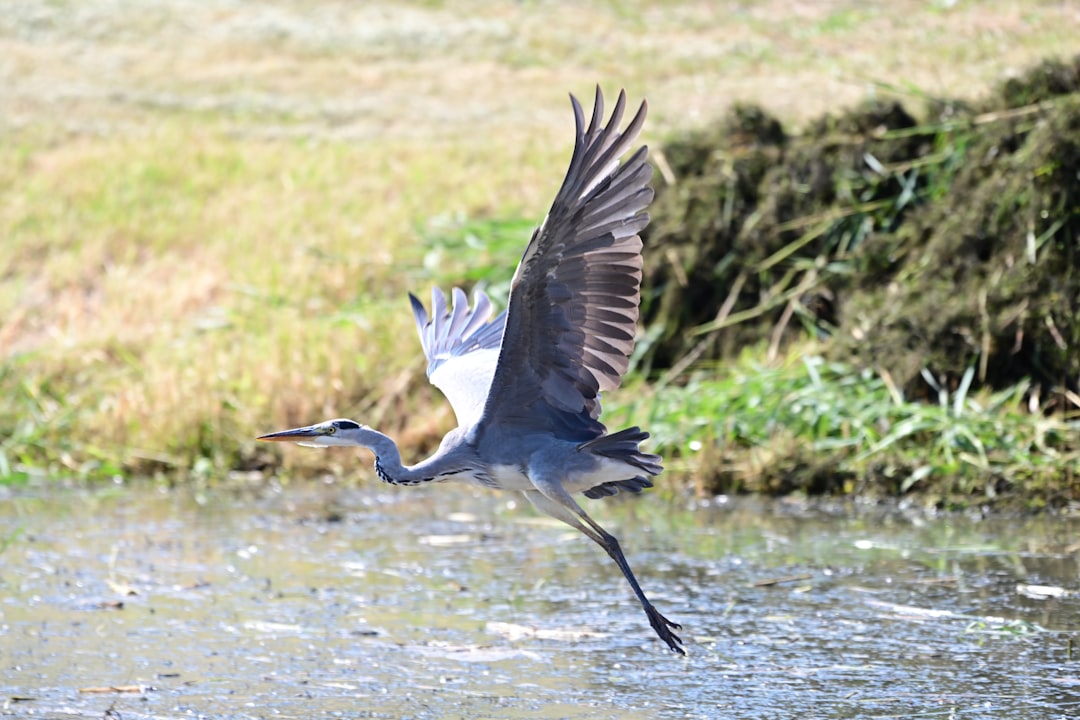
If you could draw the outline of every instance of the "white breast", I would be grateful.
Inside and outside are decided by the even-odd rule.
[[[517,465],[492,465],[490,469],[491,478],[495,487],[505,490],[517,491],[521,492],[535,489],[522,467]]]

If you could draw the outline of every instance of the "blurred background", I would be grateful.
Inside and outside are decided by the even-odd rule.
[[[12,484],[42,477],[85,480],[152,476],[167,482],[259,478],[268,473],[350,475],[355,456],[255,447],[255,434],[337,416],[350,416],[399,436],[408,453],[430,450],[453,421],[448,406],[427,384],[405,292],[426,296],[430,285],[483,285],[500,303],[531,227],[545,214],[573,146],[568,92],[589,100],[596,85],[651,103],[645,136],[663,167],[650,249],[642,346],[629,391],[609,398],[610,422],[649,422],[674,474],[710,468],[702,493],[753,485],[774,493],[791,489],[780,476],[763,477],[763,467],[782,454],[788,470],[805,466],[801,429],[775,431],[775,414],[740,430],[722,417],[742,387],[780,398],[816,374],[858,386],[877,383],[867,418],[911,395],[910,377],[940,405],[913,365],[904,379],[876,371],[874,357],[830,373],[799,363],[836,318],[828,309],[799,325],[814,300],[801,265],[779,290],[757,265],[758,295],[733,306],[752,310],[770,296],[803,298],[792,321],[791,304],[764,302],[764,326],[750,340],[706,333],[708,347],[698,347],[702,322],[728,319],[722,308],[738,273],[722,276],[718,258],[672,254],[687,209],[673,205],[686,175],[720,157],[723,182],[746,176],[738,160],[782,136],[856,134],[880,139],[896,128],[884,114],[844,125],[844,113],[866,104],[901,102],[913,128],[938,123],[979,102],[1048,58],[1072,62],[1080,16],[1072,3],[999,1],[799,2],[397,3],[90,0],[89,2],[0,2],[0,478]],[[900,458],[885,463],[892,485],[965,464],[954,457],[972,445],[962,438],[929,470]],[[788,212],[782,244],[798,241],[817,207]],[[951,408],[967,364],[936,374]],[[868,467],[843,470],[852,453],[825,468],[848,484]],[[731,202],[717,198],[705,224],[730,220]],[[663,295],[678,284],[715,286],[712,294]],[[1025,385],[1001,403],[1026,412],[1031,388]],[[857,147],[857,174],[876,172],[874,154]],[[867,419],[864,451],[889,435]],[[825,402],[802,427],[843,412]],[[719,146],[687,143],[719,128]],[[815,246],[819,266],[836,259]],[[754,358],[726,370],[746,349]],[[814,297],[828,306],[835,287]]]

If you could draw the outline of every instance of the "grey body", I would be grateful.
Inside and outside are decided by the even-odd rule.
[[[618,163],[639,134],[647,111],[644,101],[624,131],[619,129],[626,103],[622,92],[607,124],[603,125],[603,98],[598,88],[593,113],[587,129],[580,104],[572,97],[577,137],[568,172],[544,222],[535,230],[515,273],[507,310],[492,320],[489,298],[477,291],[471,307],[463,291],[454,288],[450,305],[440,290],[432,290],[431,316],[416,297],[409,295],[432,382],[449,398],[459,425],[445,436],[436,454],[412,466],[403,465],[397,445],[387,436],[351,420],[340,419],[262,436],[261,441],[293,441],[316,446],[364,446],[375,453],[375,471],[383,481],[400,486],[459,480],[525,495],[539,510],[571,525],[602,546],[620,567],[659,637],[675,652],[685,654],[673,624],[657,611],[642,591],[615,538],[593,521],[571,496],[577,493],[594,498],[653,487],[649,478],[662,472],[661,459],[638,448],[649,435],[635,426],[609,434],[600,420],[600,393],[618,387],[633,348],[638,312],[641,272],[641,230],[649,223],[646,209],[653,196],[645,147],[639,147],[625,163]]]

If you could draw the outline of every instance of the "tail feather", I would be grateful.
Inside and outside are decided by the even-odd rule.
[[[622,461],[639,468],[650,475],[659,475],[663,469],[661,456],[641,452],[637,445],[650,437],[648,432],[643,431],[637,426],[624,429],[612,434],[604,435],[577,446],[579,450],[588,450],[595,454]]]
[[[635,426],[607,435],[596,438],[578,446],[578,450],[586,450],[598,455],[620,461],[637,468],[650,476],[659,475],[663,469],[661,456],[642,452],[637,445],[649,437],[648,433]],[[638,494],[645,489],[653,487],[653,483],[643,474],[623,480],[606,482],[584,491],[585,496],[593,499],[614,495],[621,490]]]
[[[638,476],[631,479],[611,482],[606,482],[584,491],[584,495],[592,500],[617,494],[620,490],[637,494],[648,488],[652,488],[655,485],[647,478],[642,476]]]

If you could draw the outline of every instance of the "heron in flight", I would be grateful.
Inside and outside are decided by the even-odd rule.
[[[439,288],[432,289],[432,315],[413,294],[410,298],[431,381],[448,398],[458,421],[432,456],[412,466],[403,465],[398,447],[390,437],[352,420],[338,419],[261,436],[262,441],[291,441],[310,446],[360,446],[374,452],[376,475],[391,485],[411,485],[454,480],[523,493],[537,509],[573,527],[601,546],[619,567],[642,606],[654,631],[674,653],[686,655],[680,639],[673,631],[682,627],[664,617],[644,594],[615,537],[588,516],[571,495],[599,498],[623,492],[641,493],[662,470],[661,458],[638,449],[649,434],[634,426],[610,434],[600,420],[600,392],[616,389],[628,368],[638,316],[642,265],[640,233],[650,220],[646,210],[653,197],[646,146],[639,147],[626,162],[619,163],[642,129],[648,105],[644,101],[624,130],[619,130],[627,100],[621,91],[609,121],[603,125],[603,96],[598,86],[588,128],[580,102],[571,95],[576,127],[575,145],[566,175],[544,222],[533,233],[513,278],[507,309],[491,321],[492,306],[486,294],[477,290],[471,308],[463,291],[454,288],[450,307]]]

